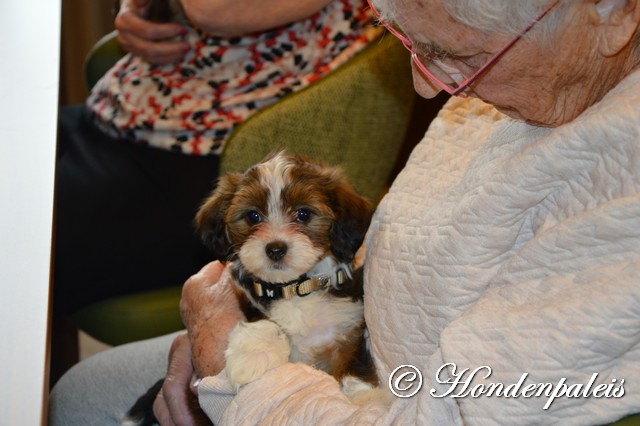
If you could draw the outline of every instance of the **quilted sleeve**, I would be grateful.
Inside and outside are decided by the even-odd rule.
[[[363,405],[355,405],[343,394],[338,383],[329,375],[306,365],[289,363],[268,372],[261,378],[243,387],[235,397],[224,375],[204,378],[199,387],[200,404],[215,424],[240,424],[244,425],[257,424],[267,425],[304,424],[358,425],[362,424],[381,425],[396,424],[446,425],[457,426],[462,424],[455,401],[444,399],[430,398],[428,392],[421,392],[411,398],[395,398],[391,406],[386,405],[382,398],[374,399]],[[432,365],[441,365],[442,361],[439,354],[433,360]]]
[[[534,424],[544,415],[545,424],[605,424],[637,411],[640,406],[640,236],[640,195],[635,195],[614,201],[561,222],[533,238],[499,271],[490,288],[477,303],[444,330],[440,341],[444,362],[456,365],[459,375],[464,367],[471,369],[461,378],[470,382],[465,392],[461,383],[449,395],[459,394],[457,399],[465,424],[509,424],[509,419],[518,418],[525,424]],[[523,380],[515,397],[492,397],[480,392],[498,384],[512,385],[512,391]],[[492,370],[485,369],[471,380],[471,371],[484,366]],[[531,385],[528,398],[521,393]],[[476,398],[469,391],[475,388],[479,391]],[[552,385],[542,391],[543,384]]]

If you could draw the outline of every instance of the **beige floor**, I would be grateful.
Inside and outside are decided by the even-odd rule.
[[[93,338],[80,330],[79,335],[79,355],[81,360],[86,358],[98,352],[102,351],[111,347]]]

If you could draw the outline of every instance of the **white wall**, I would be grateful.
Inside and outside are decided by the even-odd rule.
[[[54,164],[58,84],[60,25],[60,0],[1,0],[0,6],[0,131],[0,423],[8,425],[38,425],[44,422],[44,397],[47,384],[47,330],[53,200]]]

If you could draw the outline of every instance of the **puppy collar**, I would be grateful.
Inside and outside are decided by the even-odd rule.
[[[332,276],[318,276],[308,277],[303,274],[299,279],[285,283],[267,283],[260,281],[253,281],[253,288],[257,296],[261,298],[265,298],[275,300],[283,299],[287,300],[297,296],[303,297],[311,293],[326,287],[331,283]],[[335,275],[337,285],[342,285],[345,281],[346,276],[344,270],[338,269]]]

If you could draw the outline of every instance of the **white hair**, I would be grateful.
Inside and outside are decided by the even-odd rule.
[[[442,6],[452,18],[475,29],[507,36],[514,36],[520,33],[531,23],[551,4],[551,0],[439,0]],[[535,31],[527,36],[532,37],[541,42],[553,40],[553,36],[561,26],[566,16],[566,11],[570,2],[561,0],[559,5],[536,25]],[[398,24],[401,28],[406,17],[399,16],[396,5],[400,0],[371,0],[384,19]],[[403,9],[409,11],[405,15],[412,16],[419,13],[421,3],[435,0],[403,0]],[[409,6],[415,3],[415,7]]]

